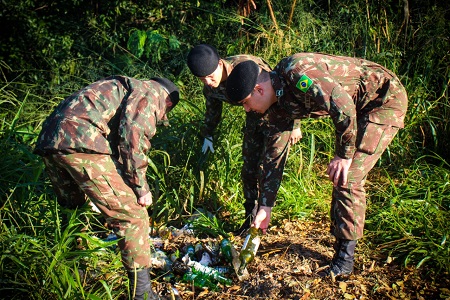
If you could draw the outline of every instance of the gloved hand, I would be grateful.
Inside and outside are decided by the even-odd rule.
[[[213,138],[210,136],[206,136],[208,137],[205,137],[202,149],[202,151],[204,154],[209,150],[213,153],[214,153],[213,142]]]

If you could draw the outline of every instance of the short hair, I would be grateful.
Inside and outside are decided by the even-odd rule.
[[[267,71],[263,69],[262,68],[257,78],[257,82],[255,83],[259,84],[263,82],[265,82],[269,80],[270,80],[270,73]]]

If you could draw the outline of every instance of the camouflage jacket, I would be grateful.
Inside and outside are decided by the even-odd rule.
[[[395,97],[397,93],[406,93],[398,78],[392,72],[380,65],[363,59],[312,53],[298,53],[280,61],[271,74],[271,79],[279,104],[290,113],[291,118],[319,117],[329,115],[332,119],[336,129],[336,155],[343,158],[351,158],[356,150],[355,146],[357,129],[357,120],[364,115],[372,122],[394,126],[402,128],[407,108],[407,96]]]
[[[149,192],[149,188],[146,178],[146,173],[148,162],[147,151],[151,148],[150,140],[156,132],[156,126],[160,117],[166,109],[165,98],[160,96],[164,91],[156,81],[144,81],[122,76],[112,76],[93,83],[63,100],[43,124],[43,128],[38,138],[35,153],[42,155],[57,153],[78,153],[111,154],[123,163],[123,171],[126,179],[138,197],[142,196]]]

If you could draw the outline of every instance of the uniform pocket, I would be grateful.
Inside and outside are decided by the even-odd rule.
[[[85,192],[91,199],[95,203],[97,203],[111,210],[117,210],[124,206],[124,202],[130,197],[123,197],[124,195],[121,196],[120,188],[124,188],[124,184],[122,178],[120,178],[120,175],[112,176],[110,172],[106,172],[102,174],[91,170],[90,174],[90,178],[81,184],[82,188]],[[115,179],[119,182],[114,182]]]
[[[361,134],[358,131],[357,144],[357,150],[366,153],[370,155],[374,153],[377,149],[384,134],[386,127],[386,125],[379,124],[370,122],[368,122],[364,130]]]

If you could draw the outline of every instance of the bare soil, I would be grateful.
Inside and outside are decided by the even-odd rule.
[[[378,249],[369,249],[363,240],[357,245],[355,270],[354,274],[346,278],[337,279],[329,277],[322,278],[317,274],[326,268],[333,254],[332,245],[335,239],[328,233],[328,219],[323,218],[316,221],[286,221],[280,226],[270,228],[268,234],[264,235],[256,259],[247,267],[250,275],[247,280],[239,281],[234,273],[227,276],[233,280],[232,286],[221,286],[220,291],[216,291],[195,287],[188,283],[184,283],[179,280],[165,282],[158,274],[154,274],[154,289],[165,299],[237,299],[352,299],[450,299],[450,277],[448,273],[434,274],[427,270],[401,266],[380,255]],[[166,250],[183,247],[182,244],[196,242],[186,237],[179,237],[165,244]],[[233,240],[236,249],[240,250],[243,240],[240,236]]]

